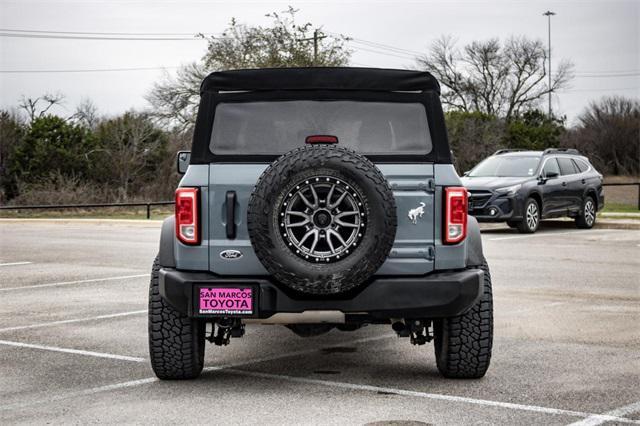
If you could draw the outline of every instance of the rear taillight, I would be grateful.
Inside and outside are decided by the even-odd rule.
[[[443,239],[445,244],[453,244],[458,243],[465,239],[467,232],[467,213],[468,207],[467,190],[462,187],[445,187],[445,216],[444,237]]]
[[[176,236],[183,244],[194,245],[200,244],[199,215],[199,192],[198,188],[177,188],[175,195],[175,214]]]

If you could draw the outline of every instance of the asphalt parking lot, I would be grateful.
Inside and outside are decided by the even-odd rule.
[[[640,423],[640,230],[597,229],[577,231],[571,223],[543,227],[536,235],[520,235],[504,227],[483,231],[485,253],[492,269],[495,303],[495,338],[492,364],[486,377],[475,381],[446,380],[437,375],[432,345],[411,346],[407,339],[398,339],[387,326],[370,326],[353,333],[337,332],[306,340],[279,326],[250,326],[246,336],[223,348],[207,345],[206,370],[200,379],[187,382],[162,382],[155,380],[147,359],[146,311],[149,269],[158,244],[159,222],[0,221],[0,423],[100,423],[329,424],[406,423],[423,424],[613,424]]]

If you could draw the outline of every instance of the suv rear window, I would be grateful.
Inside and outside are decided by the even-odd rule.
[[[216,155],[263,155],[282,154],[305,144],[306,136],[317,135],[332,135],[338,137],[339,145],[363,154],[407,154],[426,155],[432,150],[432,145],[425,108],[421,103],[295,100],[287,101],[221,103],[216,107],[210,149]]]

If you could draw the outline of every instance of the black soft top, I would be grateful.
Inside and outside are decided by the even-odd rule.
[[[238,91],[300,90],[351,90],[374,91],[431,91],[440,92],[440,87],[436,79],[429,72],[393,69],[342,67],[314,67],[310,68],[277,68],[222,71],[212,73],[205,78],[201,87],[201,92]]]

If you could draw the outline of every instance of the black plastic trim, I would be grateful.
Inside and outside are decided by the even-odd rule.
[[[439,318],[460,315],[473,305],[481,295],[484,272],[480,268],[437,273],[415,277],[389,278],[383,277],[375,279],[359,293],[347,299],[298,299],[280,290],[278,286],[268,278],[260,277],[224,277],[205,272],[193,272],[181,271],[171,268],[161,268],[160,273],[160,292],[163,298],[182,313],[191,317],[208,317],[195,314],[194,286],[211,285],[232,285],[255,286],[258,292],[259,307],[256,314],[257,318],[267,318],[276,313],[283,312],[295,313],[310,310],[337,310],[347,313],[364,313],[379,318]]]
[[[235,209],[236,199],[236,191],[227,191],[225,196],[226,210],[226,235],[228,239],[236,239]]]

